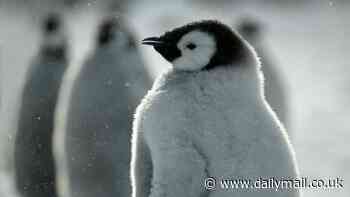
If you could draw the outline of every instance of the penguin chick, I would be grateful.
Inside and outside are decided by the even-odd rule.
[[[263,67],[261,69],[264,75],[264,85],[266,101],[270,104],[272,109],[276,112],[277,117],[280,119],[284,126],[288,128],[288,100],[285,81],[281,74],[278,67],[274,65],[272,61],[264,46],[262,34],[264,29],[261,24],[257,21],[253,19],[249,18],[243,18],[237,26],[238,31],[255,49],[260,58],[261,63]],[[290,130],[288,130],[288,131],[290,135]]]
[[[172,197],[197,197],[201,196],[220,197],[230,197],[234,196],[247,197],[296,197],[300,195],[297,189],[281,189],[277,193],[275,189],[220,189],[220,181],[224,179],[242,178],[255,180],[259,177],[266,179],[272,177],[278,180],[285,178],[297,178],[297,168],[292,148],[279,121],[264,99],[262,87],[262,77],[259,69],[260,65],[253,49],[236,33],[227,26],[217,21],[206,20],[189,24],[167,32],[159,37],[152,37],[143,40],[143,44],[150,45],[163,57],[171,63],[172,67],[157,79],[150,90],[137,109],[133,126],[132,171],[133,197],[159,197],[163,196]],[[208,177],[214,177],[217,181],[218,189],[208,192],[204,186],[204,180]]]
[[[56,106],[59,88],[61,83],[61,80],[67,65],[67,52],[66,41],[59,16],[54,13],[45,19],[42,26],[43,38],[41,47],[38,55],[29,68],[22,93],[18,124],[18,128],[15,141],[15,169],[17,189],[23,197],[57,197],[55,185],[55,171],[52,150],[52,140],[54,124],[54,111]]]
[[[64,134],[61,139],[57,138],[55,144],[64,144],[63,148],[55,145],[56,149],[64,148],[63,154],[58,157],[64,160],[65,165],[58,165],[60,183],[67,183],[68,188],[61,193],[69,197],[100,197],[131,196],[130,169],[132,121],[135,108],[150,87],[151,83],[142,60],[134,42],[134,38],[122,22],[113,17],[108,17],[100,24],[96,38],[96,49],[84,64],[74,82],[68,105],[68,113],[65,117],[65,127]]]

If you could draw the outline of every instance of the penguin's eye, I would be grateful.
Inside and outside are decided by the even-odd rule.
[[[196,47],[197,46],[193,43],[189,43],[186,45],[186,49],[187,48],[191,50],[195,49]]]

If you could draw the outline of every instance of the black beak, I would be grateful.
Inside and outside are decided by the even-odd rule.
[[[142,44],[146,45],[157,46],[163,45],[165,44],[160,38],[156,37],[150,37],[142,40]]]
[[[181,55],[181,51],[177,48],[176,44],[173,44],[170,40],[169,42],[169,38],[166,42],[165,39],[161,37],[162,38],[156,37],[152,37],[142,40],[142,44],[146,45],[150,45],[153,46],[156,51],[161,54],[164,58],[170,62],[171,62],[178,57],[182,56]]]

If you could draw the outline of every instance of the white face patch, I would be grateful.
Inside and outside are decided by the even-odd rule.
[[[116,45],[122,47],[120,46],[125,46],[127,45],[130,38],[128,37],[127,33],[121,30],[116,30],[114,33],[114,41],[116,41]]]
[[[59,45],[64,42],[65,38],[64,31],[60,29],[57,30],[53,32],[47,33],[46,32],[44,39],[47,45],[50,45],[55,46]]]
[[[199,31],[193,31],[184,35],[180,40],[177,46],[181,51],[181,56],[173,61],[172,63],[175,69],[182,70],[190,71],[199,70],[206,66],[209,62],[214,54],[216,50],[216,44],[215,40],[212,36],[207,33]]]

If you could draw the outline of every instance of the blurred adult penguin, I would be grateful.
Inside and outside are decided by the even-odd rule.
[[[43,29],[43,38],[41,47],[39,53],[31,65],[27,73],[23,91],[21,97],[21,105],[19,113],[18,128],[15,141],[15,172],[17,188],[20,193],[23,197],[53,197],[57,196],[55,186],[55,172],[52,148],[52,142],[54,115],[55,108],[62,77],[67,65],[67,44],[63,26],[59,15],[55,14],[51,14],[45,20],[41,28]]]
[[[82,67],[74,82],[69,100],[64,131],[57,131],[65,133],[56,139],[57,144],[63,144],[64,149],[59,157],[64,160],[64,165],[59,165],[59,182],[65,183],[66,187],[63,193],[69,197],[104,197],[131,196],[130,172],[131,138],[133,114],[136,107],[150,86],[150,81],[132,35],[120,20],[115,17],[106,17],[100,25],[97,33],[95,50]],[[58,145],[57,149],[62,148]]]
[[[288,105],[287,86],[281,72],[277,66],[273,64],[273,60],[271,60],[269,55],[266,51],[266,47],[264,46],[262,33],[263,29],[262,24],[255,20],[250,18],[245,18],[241,20],[237,26],[239,32],[255,49],[260,59],[265,80],[264,82],[265,94],[266,99],[276,113],[278,117],[285,126],[288,127]]]

